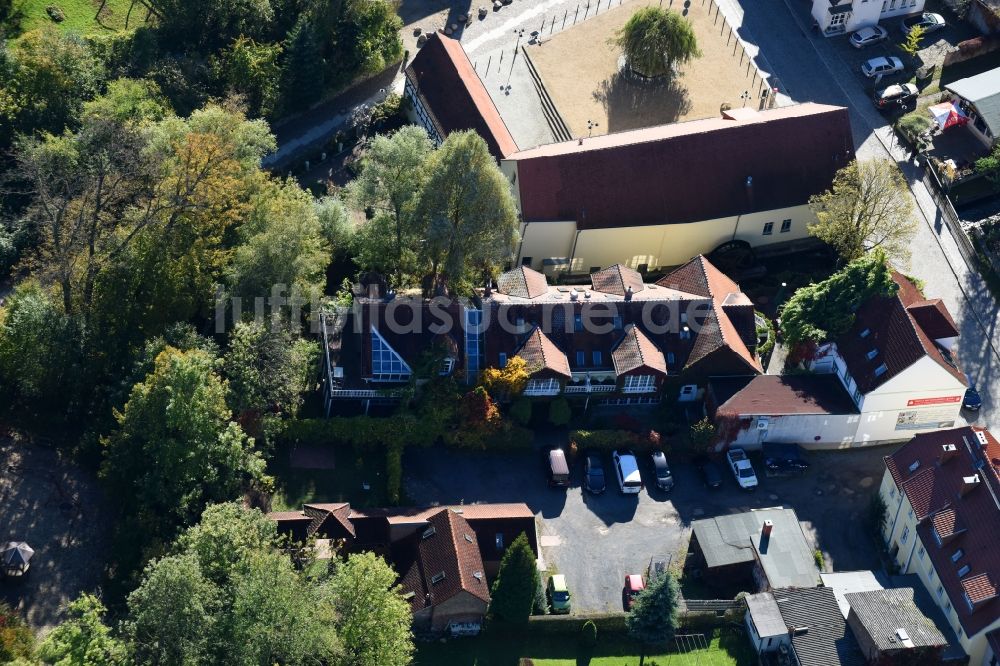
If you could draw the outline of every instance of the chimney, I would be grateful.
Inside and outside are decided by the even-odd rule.
[[[980,478],[978,474],[975,474],[971,476],[962,477],[962,484],[960,492],[960,496],[964,496],[977,487],[980,483]]]
[[[762,533],[761,531],[762,538],[766,538],[770,536],[773,530],[773,522],[770,520],[764,520],[762,527]]]
[[[628,285],[624,296],[624,300],[627,302],[631,301],[633,297],[633,291],[631,285]]]
[[[941,453],[938,464],[943,465],[950,460],[957,456],[957,447],[953,444],[944,444],[941,448]]]

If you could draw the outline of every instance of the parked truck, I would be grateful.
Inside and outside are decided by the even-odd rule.
[[[758,483],[757,477],[750,461],[742,448],[736,447],[729,450],[726,455],[731,470],[739,486],[743,489],[749,490],[757,488]]]

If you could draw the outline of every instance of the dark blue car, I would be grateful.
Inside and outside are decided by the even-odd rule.
[[[979,411],[982,405],[982,400],[975,386],[970,377],[966,374],[965,376],[967,381],[968,387],[963,400],[962,407],[971,411]]]

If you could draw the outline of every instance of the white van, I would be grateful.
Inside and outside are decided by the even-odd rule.
[[[638,494],[643,487],[635,455],[628,451],[615,451],[613,455],[613,460],[617,479],[619,484],[620,490],[623,494]]]

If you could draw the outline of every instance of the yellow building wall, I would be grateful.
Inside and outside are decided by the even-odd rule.
[[[541,271],[543,259],[551,257],[571,258],[570,272],[584,273],[594,266],[606,267],[619,262],[634,268],[642,264],[654,267],[679,265],[699,254],[707,254],[723,243],[733,240],[742,240],[755,247],[803,239],[808,236],[807,225],[816,219],[807,205],[683,224],[670,224],[582,230],[575,234],[575,222],[570,221],[526,223],[522,225],[522,241],[518,258],[531,257],[531,267]],[[783,220],[790,220],[789,231],[781,232]],[[768,222],[772,225],[770,234],[763,233]]]

